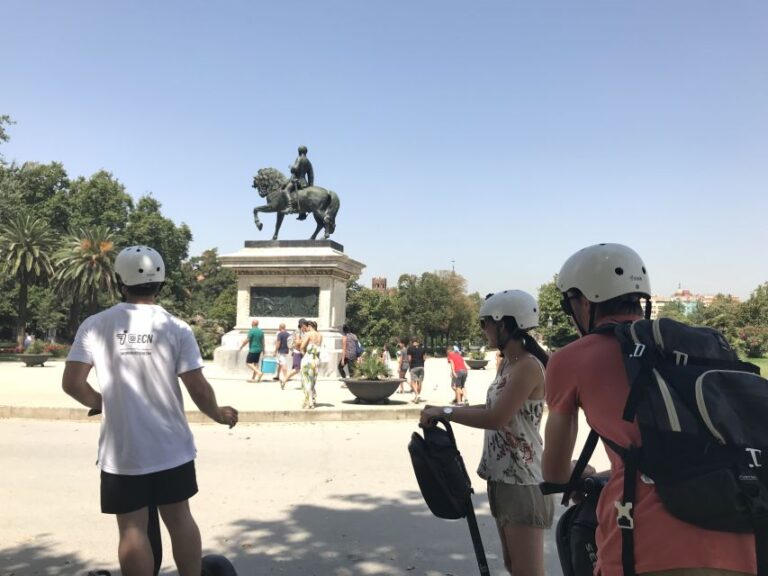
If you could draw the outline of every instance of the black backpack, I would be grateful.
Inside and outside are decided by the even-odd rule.
[[[473,491],[470,479],[459,451],[449,421],[439,420],[445,429],[436,426],[425,428],[423,438],[418,432],[414,432],[408,445],[408,449],[416,478],[422,494],[431,512],[437,517],[452,520],[466,517],[481,576],[490,574],[471,498]]]
[[[622,530],[622,562],[625,576],[634,576],[633,508],[638,471],[651,481],[664,505],[673,516],[706,529],[755,534],[758,576],[768,576],[768,381],[760,376],[757,366],[740,361],[721,333],[711,328],[690,326],[665,318],[599,326],[593,333],[614,335],[621,345],[630,391],[623,415],[624,420],[638,423],[642,440],[642,447],[620,446],[609,438],[601,437],[605,444],[623,458],[625,466],[623,502],[617,504],[617,521]],[[597,441],[597,433],[593,430],[573,472],[569,487],[579,478]]]

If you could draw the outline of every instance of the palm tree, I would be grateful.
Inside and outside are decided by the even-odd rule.
[[[55,236],[46,221],[26,213],[20,213],[0,226],[0,267],[5,274],[19,281],[17,332],[17,340],[20,346],[23,341],[27,318],[27,298],[29,285],[36,281],[45,280],[53,274],[51,255],[55,246]]]
[[[82,303],[86,303],[90,314],[98,312],[99,296],[104,293],[111,299],[116,299],[118,295],[116,281],[113,268],[116,249],[113,232],[107,227],[99,225],[88,229],[82,229],[77,233],[71,233],[65,240],[63,245],[55,255],[57,268],[55,279],[58,289],[73,296],[73,309],[79,310]]]

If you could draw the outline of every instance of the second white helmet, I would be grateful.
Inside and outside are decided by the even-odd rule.
[[[651,295],[650,282],[643,261],[635,251],[625,245],[604,243],[583,248],[571,256],[563,265],[557,278],[557,287],[562,294],[572,289],[578,289],[589,302],[600,303],[625,294],[638,294],[650,299]]]
[[[526,292],[519,290],[507,290],[488,296],[482,305],[479,313],[480,317],[491,317],[495,322],[506,316],[513,317],[518,327],[525,330],[537,327],[539,323],[539,309],[536,299]]]
[[[127,286],[134,286],[144,284],[165,282],[165,268],[163,260],[160,254],[152,248],[147,246],[133,246],[124,249],[117,255],[114,266],[115,272],[123,284]]]

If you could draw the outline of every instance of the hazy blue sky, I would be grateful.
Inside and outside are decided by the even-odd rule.
[[[135,198],[149,192],[162,203],[164,214],[192,227],[192,255],[212,247],[231,254],[247,240],[271,239],[274,217],[266,215],[264,231],[255,230],[250,210],[261,200],[249,185],[258,168],[272,166],[286,172],[300,143],[308,146],[318,185],[334,189],[343,201],[334,237],[350,256],[367,264],[362,281],[385,275],[393,286],[399,274],[455,268],[480,293],[515,287],[535,292],[577,248],[601,241],[628,243],[644,257],[656,293],[668,294],[680,284],[701,293],[730,292],[745,297],[768,276],[768,3],[761,0],[563,1],[373,1],[209,2],[185,0],[154,2],[4,0],[0,6],[0,114],[10,114],[17,122],[3,151],[7,160],[61,161],[72,177],[109,169]],[[281,239],[308,238],[314,225],[289,219],[284,225]]]

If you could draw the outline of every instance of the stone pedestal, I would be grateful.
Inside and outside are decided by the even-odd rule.
[[[285,323],[287,331],[294,332],[301,317],[317,322],[319,331],[323,336],[323,348],[328,351],[328,362],[321,366],[321,377],[335,376],[341,349],[341,328],[345,321],[347,283],[362,272],[364,265],[344,254],[343,246],[331,240],[297,240],[279,241],[246,241],[244,248],[235,253],[220,256],[222,265],[235,271],[238,285],[236,327],[223,336],[221,346],[214,351],[214,362],[218,369],[245,376],[250,374],[245,365],[246,349],[238,351],[254,319],[259,319],[259,326],[265,333],[265,356],[272,356],[275,348],[275,335],[281,323]]]

